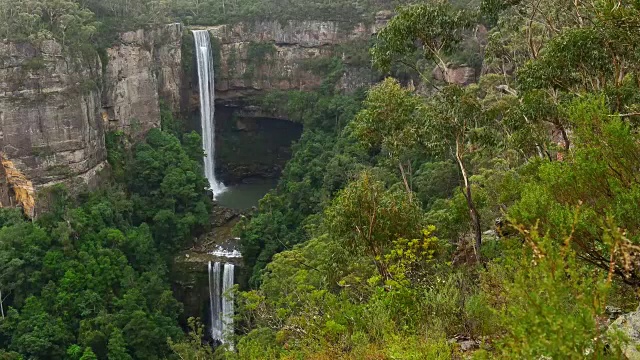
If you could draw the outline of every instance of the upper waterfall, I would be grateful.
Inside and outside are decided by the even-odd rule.
[[[215,94],[214,71],[211,47],[210,36],[209,32],[205,30],[192,30],[195,41],[195,50],[197,61],[198,76],[199,80],[200,106],[203,146],[205,154],[204,163],[205,175],[208,180],[214,196],[223,192],[225,189],[224,185],[215,178]]]

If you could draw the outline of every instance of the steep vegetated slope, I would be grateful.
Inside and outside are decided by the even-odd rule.
[[[334,94],[329,80],[323,94],[289,93],[282,106],[297,109],[306,129],[277,189],[262,199],[258,213],[239,228],[247,262],[253,266],[252,290],[240,293],[238,321],[243,325],[236,352],[224,356],[241,359],[288,358],[336,359],[393,358],[425,359],[476,358],[619,358],[636,350],[608,327],[605,306],[633,310],[637,305],[638,188],[638,67],[640,8],[633,2],[513,2],[487,1],[476,7],[435,2],[402,8],[379,35],[370,53],[375,66],[401,80],[389,78],[370,89],[364,99]],[[488,30],[477,84],[466,86],[439,82],[430,69],[459,67],[473,58],[471,39]]]

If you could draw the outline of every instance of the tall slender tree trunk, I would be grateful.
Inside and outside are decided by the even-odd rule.
[[[3,320],[5,317],[3,305],[2,291],[0,289],[0,312]]]
[[[406,172],[405,174],[404,168],[401,161],[398,162],[398,163],[403,181],[406,190],[408,195],[409,201],[411,204],[413,197],[412,190],[407,179]]]
[[[460,139],[456,137],[456,157],[464,182],[464,189],[463,193],[465,197],[469,210],[475,240],[474,249],[477,260],[480,261],[480,249],[482,242],[481,220],[472,197],[472,193],[471,184],[462,158],[461,143]]]

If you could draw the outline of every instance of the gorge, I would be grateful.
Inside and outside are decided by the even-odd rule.
[[[351,44],[356,40],[366,41],[374,30],[358,27],[351,32],[339,28],[334,22],[291,21],[284,25],[275,21],[242,25],[210,27],[206,29],[219,46],[209,50],[217,64],[210,64],[210,77],[218,69],[217,87],[203,86],[202,92],[209,92],[210,97],[200,98],[200,81],[191,78],[197,73],[192,66],[201,50],[192,53],[188,31],[180,24],[168,25],[155,30],[142,30],[120,34],[116,45],[107,49],[105,56],[91,55],[88,60],[64,53],[62,47],[53,40],[37,46],[4,42],[0,51],[2,78],[0,96],[2,142],[0,148],[6,158],[40,190],[59,183],[81,185],[95,188],[101,181],[100,174],[106,164],[105,132],[118,131],[133,139],[143,136],[149,129],[160,126],[160,103],[175,114],[199,115],[200,101],[204,101],[204,117],[214,116],[217,108],[223,119],[217,124],[241,141],[255,142],[257,134],[269,126],[270,119],[288,120],[289,115],[274,113],[277,109],[263,107],[257,99],[274,90],[282,91],[318,88],[321,78],[303,64],[310,59],[327,59],[341,51],[340,44]],[[287,158],[286,143],[297,138],[302,130],[295,124],[298,128],[282,144],[274,143],[266,153],[279,164],[275,169],[267,163],[269,156],[257,167],[249,162],[237,168],[232,163],[232,154],[216,165],[223,176],[237,183],[254,176],[252,168],[268,177],[278,176]],[[347,91],[356,88],[352,80],[369,83],[367,75],[354,77],[362,65],[346,68],[339,86]],[[268,49],[264,59],[252,58],[258,48]],[[212,138],[208,144],[215,147],[216,139]],[[236,135],[250,135],[245,141]],[[222,152],[219,145],[211,153]]]
[[[157,29],[128,32],[119,35],[117,43],[100,56],[94,54],[87,59],[68,54],[53,40],[38,46],[8,42],[0,43],[0,136],[0,148],[3,158],[0,204],[4,207],[20,205],[29,216],[36,218],[48,208],[47,195],[52,185],[63,184],[74,194],[102,187],[109,177],[106,136],[118,133],[132,145],[151,129],[162,127],[162,112],[167,111],[185,119],[185,127],[199,130],[205,151],[204,170],[213,194],[217,196],[226,189],[215,173],[231,185],[240,185],[240,192],[258,191],[243,202],[239,210],[255,205],[281,173],[291,155],[290,144],[298,140],[302,132],[302,124],[293,122],[295,115],[262,104],[261,98],[273,91],[312,90],[321,85],[321,77],[312,70],[305,68],[305,62],[326,59],[338,54],[340,44],[353,43],[354,39],[367,39],[371,32],[358,28],[350,33],[329,22],[291,22],[285,25],[275,22],[197,29],[189,29],[180,24],[167,25]],[[222,295],[233,281],[233,263],[221,263],[220,277],[226,279],[219,291],[199,291],[210,287],[207,277],[209,262],[221,261],[206,255],[214,249],[212,243],[191,259],[200,258],[197,264],[181,266],[184,256],[178,256],[175,275],[178,298],[187,305],[183,322],[191,316],[212,320],[214,311],[229,317],[230,302],[222,300]],[[212,338],[222,340],[213,330],[223,328],[211,320]],[[227,204],[233,207],[237,202],[233,197],[237,187],[232,189]],[[338,86],[352,92],[351,83],[345,82]],[[257,48],[269,49],[263,56],[254,54]],[[348,67],[342,78],[354,80]],[[224,242],[234,237],[221,235],[216,241]],[[236,280],[246,281],[246,275],[240,275]],[[369,82],[364,76],[357,82]]]
[[[628,0],[575,1],[501,0],[463,1],[359,0],[0,0],[0,360],[139,360],[422,359],[445,360],[530,359],[637,359],[640,353],[640,75],[640,2]]]

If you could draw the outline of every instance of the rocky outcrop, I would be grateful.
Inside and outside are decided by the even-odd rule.
[[[626,358],[630,360],[640,360],[640,307],[634,312],[625,314],[617,318],[609,327],[609,331],[611,334],[620,333],[629,341],[622,346],[622,350]]]
[[[97,56],[71,54],[55,41],[47,40],[37,45],[0,42],[0,150],[22,176],[37,188],[77,179],[85,183],[94,181],[96,173],[105,166],[106,155],[102,122],[100,118],[100,91],[101,65]]]
[[[70,189],[79,190],[84,185],[95,188],[101,181],[100,173],[107,168],[105,142],[105,130],[123,130],[127,135],[140,136],[150,128],[160,126],[160,100],[175,112],[179,112],[182,81],[182,24],[172,24],[156,30],[129,32],[121,35],[119,44],[107,50],[104,65],[97,54],[71,52],[53,40],[45,40],[36,45],[22,43],[0,42],[0,149],[5,165],[12,164],[0,170],[0,205],[30,207],[24,203],[20,188],[11,183],[10,174],[19,174],[37,190],[64,182]]]
[[[179,112],[180,100],[180,91],[182,84],[182,56],[181,49],[183,28],[181,24],[171,24],[159,29],[151,30],[140,30],[121,34],[119,44],[107,50],[107,63],[105,69],[105,84],[103,98],[103,116],[109,130],[119,130],[134,138],[141,136],[152,128],[160,126],[160,101],[162,101],[175,112]]]
[[[472,83],[476,82],[476,72],[474,68],[464,65],[457,66],[451,64],[447,64],[446,67],[440,66],[436,66],[432,72],[432,75],[435,80],[445,82],[449,84],[468,85]]]
[[[12,161],[8,160],[0,151],[0,207],[6,204],[10,207],[18,206],[22,209],[25,215],[31,218],[35,217],[35,191],[32,182],[25,177],[15,166]]]

